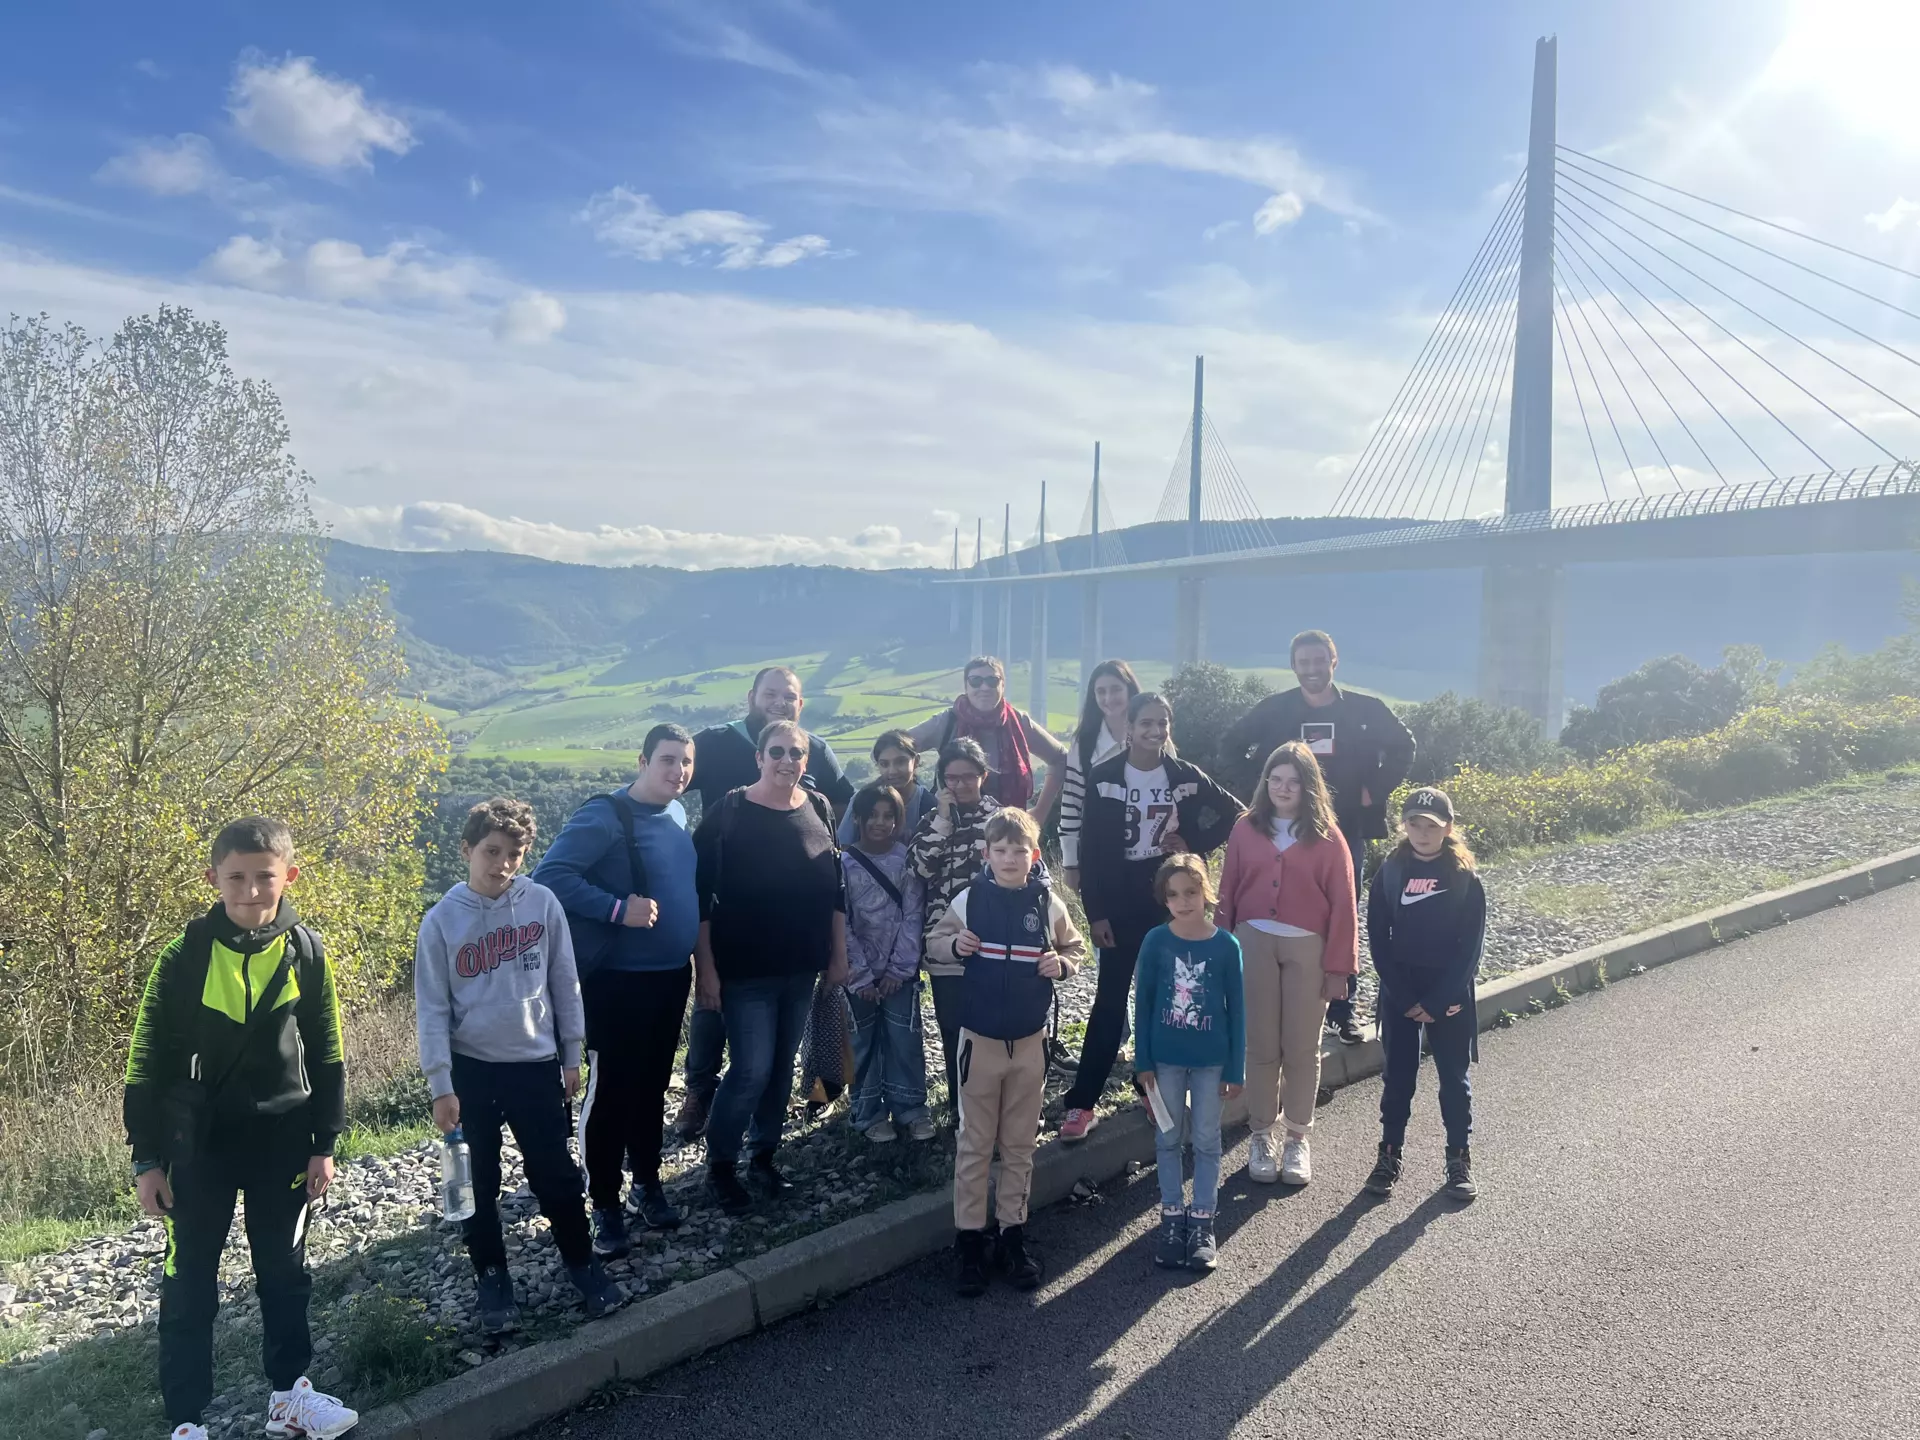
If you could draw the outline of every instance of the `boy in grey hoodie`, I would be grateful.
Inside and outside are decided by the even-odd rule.
[[[518,1315],[497,1206],[502,1123],[511,1126],[523,1157],[526,1176],[589,1317],[597,1317],[622,1304],[624,1296],[593,1255],[580,1170],[569,1151],[570,1103],[579,1086],[584,1019],[569,930],[561,904],[549,889],[517,874],[535,832],[534,812],[523,802],[500,796],[473,807],[463,827],[461,853],[469,865],[469,881],[454,886],[424,917],[419,933],[414,977],[419,1058],[433,1096],[433,1117],[443,1134],[461,1129],[471,1151],[475,1212],[464,1224],[464,1237],[476,1270],[481,1327],[491,1334],[516,1327]]]

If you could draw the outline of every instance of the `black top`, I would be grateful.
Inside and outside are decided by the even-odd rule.
[[[818,973],[831,961],[832,916],[844,908],[841,867],[832,831],[811,802],[792,810],[773,810],[741,796],[723,805],[717,800],[694,834],[701,919],[711,921],[710,939],[716,970],[722,982]]]
[[[756,783],[760,776],[755,739],[748,736],[745,720],[701,729],[695,736],[695,768],[688,796],[698,796],[702,815],[713,809],[728,791]],[[805,731],[809,752],[803,785],[826,796],[837,815],[845,812],[854,795],[854,785],[844,774],[831,745],[811,731]]]
[[[1230,766],[1228,780],[1251,792],[1268,755],[1283,742],[1302,741],[1316,754],[1333,797],[1338,826],[1356,853],[1360,842],[1388,836],[1386,805],[1391,792],[1404,780],[1412,767],[1416,746],[1412,734],[1382,699],[1334,687],[1334,700],[1325,707],[1311,707],[1299,687],[1263,698],[1229,730],[1221,745]],[[1362,805],[1361,792],[1369,793],[1371,804]]]
[[[1088,776],[1080,842],[1083,902],[1089,922],[1165,915],[1150,891],[1159,862],[1127,863],[1125,774],[1130,752],[1123,750],[1096,766]],[[1178,832],[1190,850],[1205,857],[1225,842],[1244,809],[1239,800],[1198,767],[1171,754],[1161,760],[1178,814]]]
[[[1417,1003],[1438,1020],[1451,1005],[1471,1005],[1484,942],[1486,903],[1483,887],[1474,872],[1459,868],[1444,856],[1430,861],[1395,852],[1374,877],[1368,899],[1368,933],[1371,958],[1380,978],[1383,1009],[1390,1005],[1402,1013]]]

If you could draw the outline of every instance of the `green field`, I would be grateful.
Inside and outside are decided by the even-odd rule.
[[[487,704],[463,711],[427,705],[465,755],[593,768],[630,759],[652,724],[669,719],[696,728],[740,715],[752,677],[763,664],[786,663],[800,671],[806,696],[804,719],[846,758],[862,755],[882,730],[915,724],[951,702],[959,688],[959,666],[942,670],[901,669],[894,657],[815,653],[730,664],[717,669],[635,681],[618,680],[623,664],[614,662],[546,671],[531,667],[513,672],[520,688]],[[1079,701],[1078,660],[1065,658],[1050,665],[1045,723],[1058,734],[1074,726]],[[1022,709],[1031,707],[1029,668],[1023,663],[1011,667],[1009,697]],[[1142,684],[1151,688],[1167,680],[1172,667],[1149,662],[1136,667]],[[1293,683],[1286,670],[1255,670],[1277,688]]]

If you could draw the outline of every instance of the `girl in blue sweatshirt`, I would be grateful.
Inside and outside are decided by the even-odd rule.
[[[1217,1265],[1214,1223],[1222,1152],[1221,1121],[1224,1100],[1240,1093],[1245,1080],[1245,1029],[1241,947],[1232,934],[1212,924],[1208,913],[1217,899],[1203,858],[1190,852],[1170,856],[1155,874],[1155,898],[1171,913],[1171,922],[1149,931],[1139,953],[1135,1002],[1135,1071],[1142,1092],[1155,1092],[1174,1122],[1170,1128],[1155,1128],[1162,1217],[1155,1264],[1210,1273]],[[1183,1133],[1194,1154],[1191,1207],[1185,1203],[1182,1151]]]
[[[1371,1194],[1389,1197],[1401,1173],[1403,1144],[1421,1059],[1423,1030],[1438,1073],[1440,1108],[1446,1134],[1446,1194],[1461,1203],[1476,1198],[1469,1146],[1472,1124],[1469,1065],[1477,1056],[1476,980],[1484,942],[1487,903],[1471,851],[1454,832],[1454,808],[1445,791],[1425,786],[1410,793],[1402,804],[1403,839],[1374,877],[1367,904],[1369,947],[1379,978],[1378,1013],[1383,1051],[1382,1133],[1377,1162],[1364,1187]]]

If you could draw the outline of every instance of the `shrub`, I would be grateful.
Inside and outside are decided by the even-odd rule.
[[[1497,706],[1448,691],[1432,700],[1402,707],[1398,713],[1415,737],[1418,749],[1410,779],[1414,784],[1445,784],[1457,770],[1467,767],[1507,774],[1554,768],[1554,760],[1563,753],[1557,745],[1541,736],[1539,722],[1524,709]]]
[[[1237,794],[1244,795],[1249,778],[1243,757],[1225,755],[1221,743],[1227,731],[1270,691],[1270,686],[1258,676],[1242,676],[1218,664],[1202,663],[1182,667],[1162,689],[1174,709],[1174,738],[1181,756],[1194,763]]]
[[[1593,707],[1573,706],[1560,738],[1561,744],[1586,759],[1639,744],[1704,734],[1726,725],[1764,693],[1777,671],[1748,647],[1729,652],[1727,663],[1708,671],[1684,655],[1667,655],[1647,662],[1634,671],[1601,687]]]

